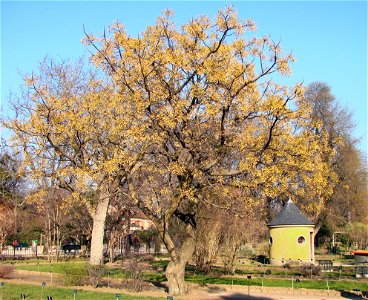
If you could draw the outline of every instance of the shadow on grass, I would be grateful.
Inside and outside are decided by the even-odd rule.
[[[169,292],[168,287],[161,282],[155,281],[150,281],[152,284],[153,285],[158,288],[162,289],[167,293]]]
[[[348,299],[356,300],[363,299],[367,299],[360,296],[360,292],[358,293],[347,291],[339,290],[341,296]],[[363,291],[362,294],[364,297],[368,296],[368,291],[366,292]]]
[[[241,293],[234,293],[234,294],[223,296],[219,296],[218,299],[225,300],[273,300],[272,298],[260,296],[254,296]]]
[[[212,286],[208,288],[208,293],[217,293],[226,291],[226,289],[222,287],[214,286]]]

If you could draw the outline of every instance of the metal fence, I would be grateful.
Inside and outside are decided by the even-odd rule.
[[[49,255],[44,250],[44,246],[30,247],[19,247],[7,246],[0,251],[0,259],[23,259],[30,258],[43,257]],[[88,257],[89,253],[83,246],[81,250],[62,251],[64,250],[59,249],[59,257],[77,257],[81,255]],[[153,248],[147,248],[146,246],[136,247],[131,246],[129,250],[131,253],[144,254],[154,254],[155,252]],[[114,256],[124,255],[126,253],[126,249],[119,248],[115,248],[113,252]],[[54,248],[48,253],[52,256],[56,256],[57,250]],[[166,249],[162,244],[159,253],[167,253]],[[108,256],[109,252],[105,244],[104,247],[104,256]]]
[[[17,258],[27,258],[36,257],[43,253],[43,246],[38,246],[36,247],[15,247],[17,248],[11,247],[7,247],[0,251],[0,256],[3,257],[8,258],[6,257],[12,258],[10,257]]]

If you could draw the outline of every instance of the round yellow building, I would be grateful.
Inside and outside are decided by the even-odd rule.
[[[269,241],[270,247],[270,264],[275,265],[282,265],[288,263],[314,263],[314,224],[304,216],[293,202],[290,199],[285,206],[276,217],[276,218],[266,225],[269,227],[270,233]]]

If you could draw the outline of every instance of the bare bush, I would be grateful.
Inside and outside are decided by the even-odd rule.
[[[11,276],[14,272],[15,271],[15,267],[12,265],[6,265],[0,264],[0,278],[10,278]]]
[[[233,204],[227,211],[218,207],[225,207],[227,202],[232,204],[231,197],[222,199],[216,198],[216,193],[210,196],[216,202],[217,206],[205,206],[201,207],[201,215],[197,222],[199,225],[196,234],[196,246],[194,254],[194,260],[197,270],[201,272],[209,272],[217,257],[221,257],[225,273],[231,274],[235,272],[235,262],[240,253],[243,257],[246,251],[241,252],[242,246],[248,245],[242,249],[253,249],[253,245],[259,242],[266,235],[264,231],[265,226],[259,215],[249,214],[245,215],[241,215],[243,207]],[[254,254],[252,250],[248,255]]]
[[[103,277],[106,273],[107,271],[105,266],[95,265],[90,265],[88,268],[89,281],[92,286],[97,287],[98,287],[101,282]]]
[[[312,275],[316,276],[320,275],[321,271],[321,267],[320,266],[310,265],[303,265],[300,270],[301,273],[303,277],[307,277]]]
[[[146,266],[145,258],[135,254],[131,254],[123,263],[128,277],[128,281],[126,283],[127,288],[135,292],[139,292],[142,291],[143,287],[143,271]]]

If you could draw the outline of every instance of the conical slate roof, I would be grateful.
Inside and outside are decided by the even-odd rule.
[[[290,200],[287,203],[277,216],[271,222],[266,225],[270,227],[281,225],[314,225],[314,223],[309,220],[304,216],[302,214],[296,205]]]

